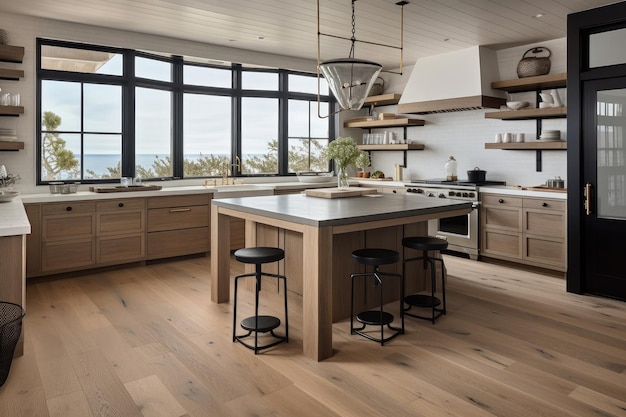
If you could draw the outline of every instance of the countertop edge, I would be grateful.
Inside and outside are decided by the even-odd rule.
[[[520,189],[512,187],[506,187],[490,186],[488,187],[483,187],[479,189],[480,194],[494,194],[511,195],[515,195],[523,197],[544,198],[558,199],[563,200],[567,200],[567,192],[539,191]]]
[[[19,196],[8,202],[1,203],[2,215],[0,218],[0,237],[4,237],[29,234],[31,233],[31,226],[29,222],[23,205]]]

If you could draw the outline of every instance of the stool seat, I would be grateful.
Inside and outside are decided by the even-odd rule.
[[[399,253],[394,250],[378,248],[367,248],[363,249],[359,249],[352,252],[352,256],[355,261],[363,264],[376,266],[397,263],[399,260]]]
[[[444,250],[448,247],[448,243],[446,240],[434,237],[426,236],[417,236],[413,237],[402,238],[402,246],[417,250],[425,251],[436,250]]]
[[[385,311],[382,312],[378,311],[366,311],[357,314],[356,319],[361,323],[368,325],[387,325],[393,322],[394,318],[392,314]]]
[[[234,256],[239,262],[251,264],[259,264],[275,262],[284,259],[284,250],[279,248],[271,247],[251,247],[247,248],[242,248],[235,251]]]
[[[255,325],[256,318],[253,316],[246,318],[241,321],[241,327],[247,331],[265,333],[275,329],[279,327],[281,322],[277,317],[265,315],[258,315],[258,326]]]

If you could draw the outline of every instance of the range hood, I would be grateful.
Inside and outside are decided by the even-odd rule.
[[[506,103],[506,92],[491,89],[491,82],[500,80],[497,59],[495,51],[481,46],[477,46],[453,52],[418,59],[410,76],[400,100],[398,107],[398,113],[411,114],[425,114],[489,108],[498,108]]]

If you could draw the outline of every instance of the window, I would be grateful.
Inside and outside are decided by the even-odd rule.
[[[138,51],[59,41],[38,39],[38,108],[38,185],[51,181],[114,182],[123,176],[139,176],[145,180],[213,177],[225,175],[244,176],[291,175],[298,171],[329,171],[329,163],[321,158],[321,152],[334,134],[334,117],[318,118],[318,81],[315,75],[279,69],[247,68],[240,64],[204,64],[206,59],[158,56]],[[320,114],[327,115],[333,103],[323,79],[320,85]]]

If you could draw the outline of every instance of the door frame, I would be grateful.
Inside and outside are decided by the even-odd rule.
[[[579,294],[586,293],[585,276],[586,262],[584,248],[585,238],[583,224],[585,213],[583,207],[583,188],[586,181],[584,170],[584,144],[582,138],[584,117],[595,119],[595,115],[585,115],[583,111],[583,89],[585,81],[596,80],[626,76],[626,64],[590,69],[588,65],[588,38],[590,34],[626,26],[626,2],[622,2],[568,15],[567,28],[567,143],[567,175],[568,185],[567,216],[568,246],[567,291]]]

